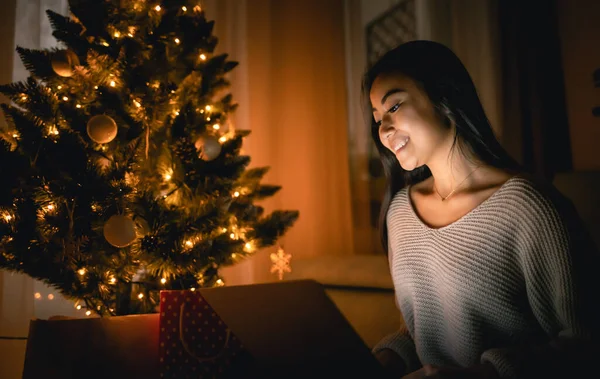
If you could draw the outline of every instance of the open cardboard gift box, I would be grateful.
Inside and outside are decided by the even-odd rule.
[[[156,314],[61,320],[31,320],[23,378],[30,379],[100,378],[105,379],[134,378],[189,378],[279,378],[382,377],[381,368],[365,344],[326,294],[322,285],[314,281],[302,280],[266,284],[200,289],[193,294],[185,291],[162,291],[161,296],[161,314]],[[191,346],[192,337],[201,328],[191,327],[183,318],[178,331],[173,313],[177,307],[169,298],[177,297],[180,302],[199,293],[202,297],[202,312],[210,312],[210,331],[217,337],[220,332],[213,327],[220,322],[243,344],[243,358],[225,362],[230,366],[222,376],[220,372],[198,372],[197,361],[193,373],[187,366],[187,359],[177,359],[177,370],[165,371],[165,347],[160,347],[163,343],[174,344],[179,337]],[[182,308],[180,315],[192,314],[194,325],[204,328],[206,313],[193,315],[195,307]],[[181,354],[195,350],[193,346],[174,350]],[[199,348],[188,357],[192,362],[203,349]]]

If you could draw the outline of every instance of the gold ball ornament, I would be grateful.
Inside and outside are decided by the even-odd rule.
[[[134,222],[130,217],[122,215],[114,215],[109,218],[109,220],[105,223],[103,231],[105,239],[112,245],[116,247],[121,248],[128,246],[136,240],[136,226]]]
[[[89,120],[87,124],[87,132],[90,138],[95,142],[102,144],[111,142],[116,136],[118,131],[118,127],[115,121],[110,117],[106,115],[96,115]]]
[[[78,56],[71,50],[66,50],[62,50],[55,52],[51,58],[51,65],[53,69],[59,76],[66,77],[70,77],[73,75],[75,66],[81,65]]]
[[[150,231],[151,229],[148,223],[145,219],[141,218],[137,218],[135,221],[136,230],[137,234],[139,237],[143,237],[147,235]]]
[[[218,157],[221,151],[222,147],[220,143],[216,137],[209,135],[203,135],[196,141],[195,146],[199,153],[200,158],[206,161],[210,161]]]

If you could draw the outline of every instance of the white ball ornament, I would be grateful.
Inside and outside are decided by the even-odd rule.
[[[199,153],[200,158],[206,161],[210,161],[218,157],[221,151],[222,146],[216,137],[209,135],[203,135],[196,141],[195,146]]]
[[[115,121],[110,117],[106,115],[96,115],[89,120],[87,124],[87,132],[90,138],[95,142],[102,144],[111,142],[117,135],[118,127]]]
[[[51,65],[53,69],[59,76],[66,77],[70,77],[73,75],[75,66],[81,65],[78,56],[71,50],[61,50],[56,52],[55,52],[51,58]]]
[[[134,222],[130,217],[122,215],[112,215],[105,224],[103,230],[105,239],[112,245],[116,247],[121,248],[128,246],[136,240],[136,226]]]

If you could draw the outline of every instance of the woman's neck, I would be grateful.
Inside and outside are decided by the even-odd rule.
[[[433,190],[443,200],[451,194],[453,195],[461,189],[472,187],[477,180],[476,170],[482,165],[474,159],[469,159],[456,148],[451,154],[443,154],[439,158],[431,160],[428,165],[433,177]]]

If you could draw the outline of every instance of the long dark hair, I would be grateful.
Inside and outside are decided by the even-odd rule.
[[[510,156],[499,143],[486,116],[471,77],[458,57],[448,48],[441,44],[430,41],[412,41],[398,46],[381,57],[364,75],[362,88],[365,111],[369,113],[373,141],[377,147],[387,180],[386,190],[382,202],[379,221],[381,241],[386,252],[388,248],[386,216],[391,202],[396,193],[406,186],[417,183],[431,176],[431,172],[425,165],[410,171],[403,170],[395,156],[380,142],[379,129],[370,110],[369,95],[374,81],[379,75],[393,73],[403,74],[415,81],[430,99],[438,116],[447,127],[455,126],[454,147],[465,148],[481,163],[513,172],[524,171],[522,167]]]

